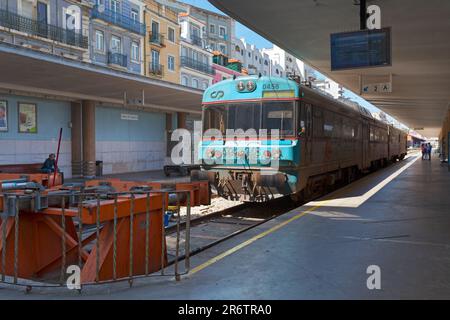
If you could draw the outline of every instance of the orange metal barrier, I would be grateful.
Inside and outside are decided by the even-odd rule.
[[[24,178],[28,180],[26,181],[34,182],[38,183],[47,188],[51,187],[51,185],[53,182],[54,173],[50,174],[40,173],[29,174],[13,173],[0,173],[0,193],[1,191],[1,182],[7,180],[21,179]],[[62,184],[62,175],[58,172],[55,181],[55,186],[58,186]]]
[[[187,206],[187,213],[185,233],[185,273],[189,271],[190,207],[196,205],[210,203],[209,183],[205,182],[174,184],[170,185],[152,182],[130,182],[113,179],[88,181],[82,186],[59,186],[45,190],[37,184],[48,181],[48,175],[32,175],[6,174],[1,176],[5,189],[0,191],[0,282],[24,285],[31,288],[30,280],[36,281],[45,286],[63,286],[67,277],[67,266],[79,266],[81,274],[81,284],[86,285],[128,279],[131,283],[135,277],[146,276],[160,270],[162,276],[168,261],[165,236],[164,215],[170,202],[175,200],[178,204]],[[175,215],[177,226],[175,264],[174,276],[179,279],[180,216],[179,211]],[[15,190],[14,179],[19,179]],[[36,182],[28,184],[23,181]]]

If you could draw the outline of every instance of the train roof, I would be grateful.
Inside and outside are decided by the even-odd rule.
[[[297,99],[306,94],[311,94],[325,98],[349,109],[365,117],[378,121],[372,116],[371,112],[364,107],[356,103],[352,104],[337,100],[325,93],[307,86],[301,85],[295,81],[287,78],[264,76],[241,76],[234,79],[227,79],[219,82],[209,87],[203,93],[203,104],[218,103],[222,103],[230,101],[243,100],[256,100],[265,98],[270,99]],[[246,87],[240,92],[237,86],[240,82]],[[247,85],[251,81],[254,85],[251,91],[247,89]]]
[[[266,98],[277,99],[294,99],[299,97],[299,85],[294,81],[286,78],[263,76],[242,76],[235,79],[229,79],[221,81],[213,85],[206,89],[203,95],[203,103],[218,103],[236,100],[254,100]],[[238,90],[238,84],[242,83],[244,90]],[[254,85],[250,87],[249,83]]]

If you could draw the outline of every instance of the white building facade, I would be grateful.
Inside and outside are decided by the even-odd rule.
[[[207,40],[202,31],[205,28],[206,24],[202,21],[193,17],[188,13],[179,13],[179,23],[181,28],[180,45],[180,83],[183,85],[199,89],[205,89],[212,84],[213,79],[215,72],[212,66],[212,59],[213,55],[211,51],[206,49]]]
[[[260,75],[266,76],[270,75],[271,69],[270,57],[265,53],[254,45],[247,43],[244,38],[239,39],[235,37],[232,42],[232,49],[230,57],[238,60],[242,62],[242,66],[247,70],[250,75]]]
[[[276,71],[281,68],[283,70],[278,70],[281,76],[296,75],[301,76],[302,80],[305,80],[305,72],[304,63],[278,46],[274,45],[273,48],[267,49],[262,49],[262,53],[263,52],[268,55],[273,65],[272,69],[273,73],[270,75],[276,76],[278,75]]]

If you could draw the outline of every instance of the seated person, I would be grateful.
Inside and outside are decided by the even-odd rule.
[[[51,173],[55,172],[55,154],[51,153],[49,156],[45,161],[41,169],[41,172],[44,173]]]

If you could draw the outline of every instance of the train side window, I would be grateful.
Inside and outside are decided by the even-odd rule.
[[[316,137],[322,137],[323,135],[323,115],[322,110],[321,110],[316,107],[314,107],[313,118],[313,135]]]
[[[332,137],[333,135],[333,133],[335,122],[333,114],[327,111],[324,111],[323,122],[323,133],[325,137]]]

